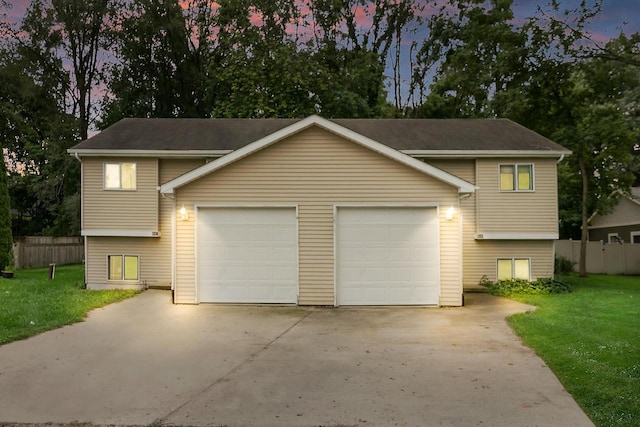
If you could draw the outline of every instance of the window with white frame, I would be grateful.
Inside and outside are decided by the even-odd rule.
[[[640,244],[640,231],[634,231],[630,232],[630,242],[633,244]]]
[[[108,280],[131,281],[137,281],[139,277],[139,257],[132,255],[108,255]]]
[[[619,233],[608,233],[608,243],[613,244],[621,243],[621,240],[618,234]]]
[[[500,165],[500,191],[534,191],[534,181],[533,164],[506,164],[504,165]]]
[[[502,280],[519,279],[530,280],[530,258],[503,258],[497,260],[497,279]]]
[[[136,190],[136,163],[104,163],[104,188],[110,190]]]

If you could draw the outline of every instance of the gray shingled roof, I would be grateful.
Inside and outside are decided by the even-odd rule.
[[[518,124],[506,119],[333,119],[335,123],[397,150],[496,151],[521,151],[566,152],[565,148],[538,134]],[[299,121],[301,119],[148,119],[128,118],[120,121],[98,134],[76,145],[71,151],[80,150],[174,150],[178,151],[193,150],[235,150]]]

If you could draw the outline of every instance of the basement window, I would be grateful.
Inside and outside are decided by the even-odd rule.
[[[530,280],[530,258],[506,258],[497,260],[497,280],[504,280],[519,279]]]
[[[127,281],[138,281],[139,275],[139,256],[127,255],[108,255],[108,280]]]

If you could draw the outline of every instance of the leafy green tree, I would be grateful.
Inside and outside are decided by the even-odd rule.
[[[495,96],[521,84],[527,76],[527,35],[513,24],[512,0],[457,0],[442,8],[427,21],[429,32],[417,54],[412,89],[418,91],[419,104],[414,115],[426,117],[493,117],[501,113],[492,101]],[[429,79],[431,69],[436,71],[431,86],[427,85],[424,80]]]
[[[219,31],[210,71],[213,92],[216,93],[212,116],[221,117],[302,117],[315,112],[316,100],[309,83],[313,68],[310,56],[300,48],[295,36],[288,33],[290,22],[297,21],[301,13],[293,0],[275,2],[266,0],[220,1],[218,16]]]
[[[0,166],[0,269],[3,269],[8,266],[13,264],[13,242],[10,211],[11,207],[7,184],[7,176],[4,158]],[[0,143],[0,154],[5,151]]]
[[[127,5],[114,30],[116,63],[110,67],[109,92],[103,100],[104,113],[100,126],[105,127],[124,117],[206,117],[210,115],[212,107],[206,86],[208,82],[207,71],[214,40],[211,36],[213,12],[210,2],[202,1],[184,2],[184,9],[174,0],[135,0]]]
[[[59,235],[73,235],[79,233],[79,229],[57,220],[64,198],[79,192],[79,163],[65,152],[78,138],[75,117],[64,112],[64,101],[58,97],[59,93],[36,75],[32,75],[32,63],[19,54],[0,50],[0,78],[13,84],[0,86],[0,139],[5,140],[6,157],[10,174],[9,187],[13,207],[17,216],[14,222],[14,234],[19,235],[53,233]],[[71,214],[79,219],[79,208]]]
[[[104,62],[101,60],[109,46],[108,31],[110,27],[109,19],[115,12],[115,0],[32,0],[21,25],[21,31],[27,38],[17,36],[25,52],[29,52],[34,62],[39,64],[42,73],[51,73],[65,92],[66,110],[77,117],[79,137],[86,140],[95,111],[92,92],[101,81]],[[68,63],[70,70],[64,68]]]
[[[625,84],[640,82],[638,72],[623,79],[621,67],[617,66],[613,67],[608,61],[595,59],[585,63],[572,74],[573,88],[567,100],[575,121],[571,125],[560,128],[554,133],[555,140],[571,149],[575,154],[567,160],[573,164],[581,179],[581,237],[582,243],[579,270],[581,275],[586,275],[586,242],[588,238],[588,219],[594,212],[607,213],[618,200],[609,196],[616,190],[628,191],[634,180],[632,151],[637,144],[640,127],[637,122],[629,118],[639,112],[624,108],[625,91],[621,89]]]
[[[312,79],[313,93],[317,95],[319,110],[325,117],[381,117],[389,115],[385,85],[386,79],[385,72],[389,59],[394,63],[394,75],[392,79],[394,103],[397,109],[402,109],[399,68],[403,34],[413,25],[417,23],[417,13],[424,8],[423,3],[415,0],[384,0],[375,2],[367,0],[353,0],[341,2],[329,0],[308,2],[313,36],[309,42],[308,48],[312,56],[315,72]]]
[[[96,112],[92,96],[102,78],[105,50],[108,46],[107,30],[116,0],[32,0],[21,22],[16,26],[5,25],[0,76],[3,80],[13,82],[0,88],[0,103],[2,118],[0,131],[7,144],[10,177],[9,186],[13,207],[18,212],[14,226],[18,234],[38,234],[71,235],[79,233],[79,164],[66,153],[66,149],[88,136],[88,132]]]

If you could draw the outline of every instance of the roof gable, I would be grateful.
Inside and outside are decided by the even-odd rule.
[[[618,190],[613,193],[610,197],[619,197],[618,203],[613,207],[612,211],[604,215],[596,212],[589,218],[589,229],[596,228],[601,228],[633,225],[640,224],[640,187],[632,187],[630,193],[626,193]]]
[[[224,156],[206,164],[160,186],[161,193],[167,194],[202,177],[274,144],[284,139],[312,126],[317,126],[371,150],[377,153],[435,178],[457,188],[460,193],[470,193],[475,191],[475,186],[461,179],[407,155],[367,137],[330,121],[315,115],[289,125],[238,149]]]

